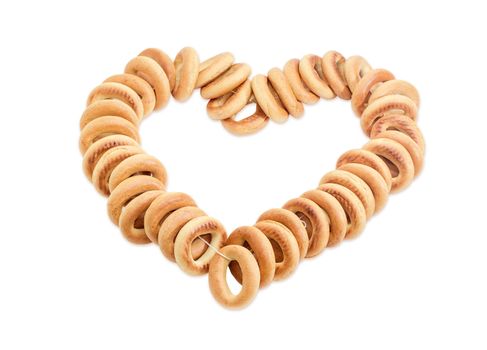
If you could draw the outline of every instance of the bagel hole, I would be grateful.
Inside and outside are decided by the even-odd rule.
[[[399,172],[399,170],[396,165],[386,158],[381,156],[379,156],[385,163],[388,167],[391,173],[391,176],[394,178],[398,176]]]
[[[302,223],[305,228],[309,239],[311,239],[312,233],[312,226],[311,222],[307,216],[304,213],[300,212],[296,212],[296,216],[300,219]]]
[[[240,121],[256,113],[256,108],[255,103],[249,103],[233,117],[234,121]]]
[[[130,175],[130,177],[139,175],[152,176],[153,176],[152,172],[148,171],[139,171],[141,172],[136,172]]]
[[[316,59],[316,61],[313,67],[315,71],[316,71],[318,75],[321,80],[325,80],[325,78],[322,67],[321,60],[322,59]]]
[[[398,127],[393,126],[389,126],[384,130],[389,131],[396,131],[400,132],[402,131],[397,128]]]
[[[284,259],[283,251],[282,250],[278,243],[273,239],[271,238],[269,238],[269,240],[273,248],[275,256],[275,259],[276,263],[282,262]]]
[[[233,277],[237,282],[241,284],[242,278],[242,273],[239,264],[235,261],[231,261],[229,264],[229,269]],[[254,252],[251,248],[250,244],[246,241],[244,241],[242,245],[243,247],[247,249],[255,256]]]
[[[144,228],[144,224],[145,212],[138,216],[137,218],[134,222],[134,228],[138,229],[142,229]]]
[[[210,243],[211,241],[211,234],[206,234],[199,236],[194,239],[191,244],[191,252],[193,260],[196,260],[200,258],[209,248],[207,244],[204,242]],[[201,241],[204,240],[205,242]]]
[[[226,281],[229,288],[232,293],[232,294],[237,295],[240,293],[242,287],[240,282],[242,277],[241,270],[239,265],[237,261],[234,260],[230,262],[229,266],[229,268],[231,264],[233,266],[233,270],[238,270],[239,274],[239,280],[237,280],[235,277],[233,272],[231,272],[230,268],[226,269]]]
[[[230,271],[233,278],[236,281],[240,284],[242,283],[242,273],[240,267],[240,265],[235,261],[231,261],[229,264],[229,268],[227,271],[228,274],[228,270]]]

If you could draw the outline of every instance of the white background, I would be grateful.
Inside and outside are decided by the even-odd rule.
[[[0,349],[129,349],[194,348],[251,349],[272,348],[385,349],[439,348],[487,349],[487,328],[485,162],[487,149],[485,11],[473,2],[379,2],[367,1],[217,2],[208,1],[92,2],[11,1],[0,4],[1,72],[0,78],[1,118],[0,343]],[[385,68],[416,85],[422,97],[419,119],[428,146],[424,171],[408,189],[391,197],[386,208],[369,222],[362,235],[301,264],[293,276],[262,290],[248,309],[228,312],[213,301],[205,277],[189,277],[164,258],[156,246],[136,246],[126,242],[106,214],[106,200],[96,193],[82,173],[78,142],[78,123],[88,92],[109,75],[122,72],[126,62],[147,47],[158,47],[174,57],[183,46],[194,46],[203,60],[222,51],[231,51],[239,61],[252,65],[254,75],[309,53],[322,55],[333,48],[347,56],[361,54],[375,67]],[[206,116],[205,102],[196,91],[185,105],[172,101],[167,108],[143,121],[141,132],[144,149],[164,162],[169,174],[169,190],[189,193],[208,214],[221,220],[229,233],[238,226],[254,223],[259,214],[315,187],[321,176],[333,168],[336,160],[345,150],[360,147],[367,141],[348,103],[338,100],[307,106],[304,118],[281,125],[270,123],[265,130],[252,137],[236,138]]]

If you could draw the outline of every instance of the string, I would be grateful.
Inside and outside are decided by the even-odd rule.
[[[197,237],[197,238],[204,242],[207,246],[213,250],[219,255],[228,261],[232,261],[233,260],[229,258],[223,254],[215,247],[208,242],[200,236]]]

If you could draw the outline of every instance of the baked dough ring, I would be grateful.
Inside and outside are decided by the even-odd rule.
[[[164,71],[168,80],[171,92],[175,85],[175,70],[173,62],[167,54],[161,50],[156,48],[148,48],[140,53],[139,56],[145,56],[151,58],[159,64]]]
[[[326,183],[333,183],[341,185],[347,188],[353,192],[360,200],[365,208],[367,219],[371,217],[375,211],[375,202],[373,194],[367,183],[357,176],[352,173],[340,170],[333,170],[322,177],[320,181],[320,185]]]
[[[85,153],[83,157],[83,165],[82,165],[84,173],[89,180],[92,181],[92,176],[93,170],[102,155],[110,149],[119,146],[127,145],[134,146],[138,146],[138,143],[133,139],[127,136],[123,135],[115,134],[117,135],[110,135],[98,140],[92,144]]]
[[[391,114],[403,114],[415,120],[417,115],[417,107],[413,100],[405,96],[399,95],[389,95],[380,98],[369,104],[362,113],[361,122],[362,130],[369,136],[373,125],[377,120],[386,115]]]
[[[370,137],[373,138],[379,134],[385,131],[390,130],[396,130],[401,132],[407,135],[416,142],[419,146],[423,153],[425,149],[425,145],[423,136],[415,121],[404,115],[400,115],[392,114],[383,117],[376,121],[371,130]]]
[[[157,190],[152,190],[140,194],[129,202],[121,213],[119,219],[119,226],[124,237],[129,241],[136,244],[146,244],[151,242],[147,236],[143,224],[143,218],[146,211],[154,199],[161,195],[165,191]]]
[[[209,83],[218,77],[230,68],[234,61],[234,55],[228,52],[225,52],[212,57],[201,63],[199,67],[199,73],[195,88],[199,88]]]
[[[191,275],[200,275],[205,274],[208,270],[209,264],[212,257],[216,254],[214,249],[219,250],[223,245],[227,237],[223,225],[216,219],[206,216],[202,216],[193,219],[186,223],[181,229],[175,240],[174,249],[174,254],[176,262],[183,271]],[[204,254],[195,260],[192,255],[192,242],[199,236],[211,234],[210,244],[212,249],[207,249]]]
[[[110,175],[108,183],[109,192],[113,190],[125,179],[137,174],[143,173],[143,174],[152,176],[160,180],[166,187],[167,181],[167,173],[162,163],[155,157],[144,153],[135,154],[120,161],[113,169]]]
[[[162,67],[155,61],[151,58],[144,56],[137,56],[128,62],[125,68],[126,73],[137,75],[139,76],[150,84],[155,92],[156,100],[154,109],[158,110],[167,105],[170,95],[170,87],[168,79]]]
[[[344,70],[345,58],[339,53],[335,51],[329,51],[323,56],[321,65],[322,67],[323,74],[329,84],[331,88],[337,96],[345,100],[349,100],[351,97],[351,93],[344,76]]]
[[[138,94],[134,90],[123,84],[114,82],[106,82],[99,85],[92,90],[89,95],[87,101],[86,105],[88,106],[97,101],[109,99],[116,99],[126,103],[129,107],[133,109],[137,116],[140,121],[143,117],[144,113],[144,109],[142,101]]]
[[[304,83],[299,71],[300,60],[296,59],[290,59],[285,65],[283,70],[284,74],[288,81],[291,86],[292,90],[298,101],[307,104],[313,104],[319,101],[319,96],[315,95]]]
[[[411,99],[415,103],[416,107],[419,107],[420,99],[419,94],[417,90],[413,85],[408,82],[401,80],[393,79],[395,80],[390,80],[383,83],[378,86],[377,87],[370,96],[369,103],[371,103],[380,98],[385,96],[392,95],[400,95],[405,96]]]
[[[288,113],[295,117],[301,117],[304,112],[304,108],[302,103],[298,101],[294,93],[290,84],[286,78],[285,74],[278,68],[274,68],[268,71],[268,79],[278,96],[280,101],[285,108]]]
[[[95,119],[89,122],[82,130],[80,134],[79,147],[82,154],[84,154],[91,145],[98,140],[109,135],[113,135],[115,134],[128,136],[138,143],[140,138],[137,127],[125,119],[120,117],[110,116],[103,116]]]
[[[157,243],[158,241],[158,236],[161,225],[170,213],[180,208],[188,206],[196,206],[196,204],[190,196],[184,193],[178,192],[165,192],[155,199],[147,210],[144,219],[144,224],[147,235],[152,242]]]
[[[144,175],[138,175],[129,178],[120,183],[111,193],[107,202],[107,208],[108,214],[111,220],[115,225],[119,225],[119,220],[123,207],[127,205],[132,200],[137,196],[145,192],[153,190],[165,190],[164,185],[157,179],[153,177]]]
[[[210,100],[207,105],[207,112],[210,117],[215,120],[221,120],[233,117],[240,111],[248,104],[252,94],[251,83],[248,79],[243,83],[237,89],[215,99]]]
[[[281,280],[289,276],[296,269],[299,262],[299,248],[296,240],[293,235],[285,226],[274,221],[264,220],[256,223],[254,226],[260,230],[271,242],[274,241],[277,245],[282,253],[282,261],[276,261],[274,280]],[[277,256],[275,249],[274,251],[275,255]]]
[[[280,208],[274,208],[267,211],[260,215],[256,222],[265,220],[269,220],[277,222],[285,226],[294,236],[298,244],[300,252],[300,259],[303,259],[306,255],[308,250],[309,244],[309,240],[307,232],[300,218],[296,214],[289,210]]]
[[[329,238],[326,247],[332,247],[338,245],[345,237],[348,225],[346,214],[339,201],[329,193],[318,190],[312,190],[304,193],[300,196],[303,198],[309,199],[318,205],[326,214],[329,220]]]
[[[274,121],[280,123],[285,122],[288,118],[288,114],[287,110],[283,107],[276,93],[268,82],[267,77],[260,74],[255,76],[252,80],[251,84],[253,93],[258,104],[266,115]]]
[[[95,189],[102,195],[108,196],[113,188],[109,188],[109,182],[114,169],[121,162],[125,159],[137,154],[143,153],[143,150],[137,146],[118,146],[106,151],[100,158],[93,171],[92,180]]]
[[[125,73],[125,74],[114,75],[106,79],[104,82],[114,82],[123,84],[134,90],[140,97],[143,105],[144,111],[144,116],[148,116],[154,109],[156,101],[156,96],[152,87],[147,81],[134,74],[129,74]]]
[[[395,141],[399,143],[406,148],[410,155],[412,159],[414,166],[414,176],[416,176],[421,172],[423,165],[424,154],[420,147],[412,138],[405,134],[399,131],[393,130],[389,130],[382,132],[373,137],[373,139],[378,138],[387,138]]]
[[[338,169],[354,174],[362,179],[368,185],[372,192],[374,197],[375,209],[375,213],[379,212],[385,205],[387,201],[389,193],[389,189],[385,180],[376,170],[369,166],[363,164],[355,163],[348,163],[340,166]]]
[[[179,232],[184,225],[191,220],[197,217],[206,216],[205,212],[199,208],[194,206],[187,206],[178,209],[169,214],[162,223],[159,229],[158,240],[159,246],[164,256],[171,261],[176,261],[174,255],[174,242]],[[207,247],[204,243],[199,240],[194,240],[193,245],[192,254],[194,258],[199,258],[202,252],[199,251],[195,252],[194,245],[199,242],[203,243],[205,251]]]
[[[299,72],[303,81],[312,92],[317,95],[325,99],[331,99],[335,97],[335,94],[328,84],[322,70],[321,59],[319,56],[311,54],[303,56],[299,63]]]
[[[391,174],[393,174],[391,192],[397,192],[408,186],[413,181],[415,169],[413,161],[407,149],[399,143],[393,140],[385,138],[377,138],[370,141],[363,147],[364,149],[372,152],[386,159],[389,163],[387,163],[391,170]],[[393,175],[396,169],[398,172],[396,176]],[[393,167],[389,164],[391,163],[395,166]]]
[[[319,186],[319,190],[329,193],[337,199],[345,211],[350,222],[349,223],[345,238],[349,239],[357,237],[363,230],[365,226],[367,217],[366,218],[366,213],[363,205],[359,198],[350,190],[342,185],[331,183],[326,183]]]
[[[220,253],[231,260],[237,262],[242,272],[242,287],[240,291],[237,295],[233,294],[228,286],[226,279],[226,270],[230,261],[217,254],[212,258],[209,269],[209,287],[212,294],[217,301],[222,305],[228,308],[241,308],[247,306],[255,297],[258,291],[260,282],[259,269],[257,262],[251,252],[241,246],[235,245],[229,245],[220,249]]]
[[[360,56],[352,56],[345,60],[344,67],[343,66],[345,78],[347,82],[348,87],[353,94],[359,81],[372,69],[368,62],[364,58]]]
[[[330,223],[327,215],[320,206],[311,200],[306,198],[297,198],[289,200],[289,201],[282,207],[296,214],[302,220],[306,223],[306,230],[308,234],[309,240],[308,252],[307,252],[306,257],[311,257],[320,253],[327,245],[329,238],[329,227]]]
[[[276,259],[272,245],[266,235],[256,227],[250,226],[241,226],[234,230],[230,235],[225,244],[226,245],[237,245],[242,246],[252,252],[259,266],[260,282],[260,288],[266,287],[268,285],[273,281],[275,275],[276,265]],[[232,274],[239,283],[242,283],[242,272],[236,264],[230,263],[229,267]]]
[[[208,99],[214,99],[222,96],[234,90],[242,84],[247,80],[251,73],[251,68],[246,64],[242,63],[238,63],[232,65],[229,69],[217,78],[203,87],[201,89],[200,93],[203,98]]]
[[[354,163],[363,164],[370,167],[378,172],[382,176],[386,183],[388,190],[390,191],[392,184],[392,176],[390,171],[386,163],[378,156],[374,153],[364,149],[355,149],[346,152],[340,156],[336,164],[336,168],[340,168],[343,164]]]
[[[390,72],[384,69],[376,69],[369,71],[361,78],[353,91],[353,93],[351,101],[352,109],[356,115],[360,117],[367,106],[368,100],[375,87],[379,84],[383,82],[395,79],[394,75]]]
[[[177,55],[174,61],[174,65],[176,73],[175,84],[172,94],[176,100],[182,102],[188,99],[191,95],[196,85],[196,82],[198,78],[199,68],[199,58],[197,53],[192,47],[184,47]]]
[[[102,100],[91,103],[85,110],[82,115],[80,119],[80,131],[91,121],[97,118],[105,116],[116,116],[125,119],[131,123],[138,128],[139,123],[139,119],[132,108],[126,104],[119,100],[112,99],[110,100]]]

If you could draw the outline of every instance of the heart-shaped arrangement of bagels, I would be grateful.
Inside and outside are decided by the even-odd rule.
[[[356,55],[346,59],[338,52],[330,51],[322,57],[312,54],[288,61],[283,69],[273,68],[266,75],[257,75],[250,80],[251,69],[248,65],[234,62],[234,56],[229,53],[219,54],[201,63],[195,49],[187,47],[181,50],[173,61],[162,50],[151,48],[143,51],[126,65],[125,73],[111,76],[91,91],[80,124],[80,149],[83,156],[83,170],[100,194],[108,197],[108,215],[128,240],[136,244],[157,243],[166,258],[176,262],[183,271],[194,276],[208,273],[210,290],[218,302],[226,307],[237,308],[249,305],[259,289],[290,275],[302,259],[315,256],[328,247],[337,246],[344,238],[354,238],[363,230],[367,220],[385,205],[389,193],[398,191],[408,186],[421,169],[424,155],[424,139],[415,122],[419,103],[419,93],[410,83],[397,79],[385,69],[372,69],[364,58]],[[145,153],[139,144],[138,125],[144,117],[166,105],[171,94],[180,102],[188,99],[195,88],[200,88],[201,97],[208,99],[207,112],[212,119],[219,120],[229,132],[242,135],[256,132],[268,124],[269,119],[279,123],[286,121],[289,115],[299,117],[304,113],[303,104],[315,104],[320,98],[331,99],[336,96],[351,101],[353,111],[360,117],[362,130],[372,139],[361,148],[345,152],[337,161],[337,168],[322,177],[317,188],[308,191],[277,208],[264,212],[253,226],[241,226],[228,235],[220,221],[205,214],[188,194],[166,191],[166,170],[159,160]],[[232,293],[225,278],[228,267],[241,286],[239,294]],[[256,103],[255,114],[236,120],[236,115],[249,103]]]

